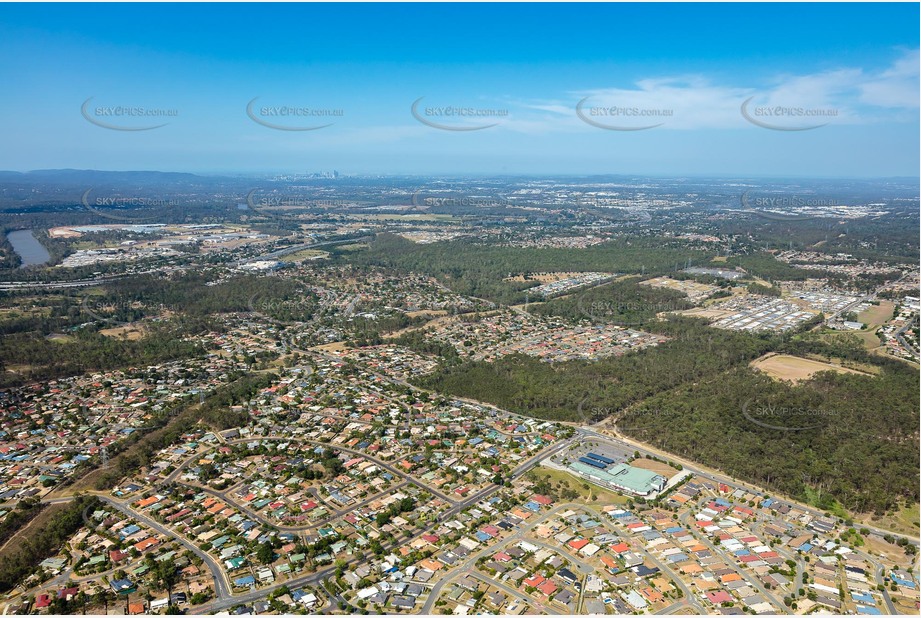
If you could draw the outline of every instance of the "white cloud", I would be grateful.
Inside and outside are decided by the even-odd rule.
[[[626,88],[604,88],[570,92],[564,100],[519,101],[514,104],[505,129],[523,133],[541,133],[593,128],[576,114],[576,105],[583,100],[582,116],[601,125],[624,128],[662,124],[656,129],[720,129],[749,127],[740,110],[742,103],[752,97],[751,106],[799,108],[832,111],[836,114],[818,120],[788,117],[774,120],[774,124],[791,126],[828,122],[832,124],[868,124],[886,121],[906,121],[917,116],[905,113],[919,108],[919,53],[914,50],[904,54],[883,70],[873,71],[850,67],[804,75],[779,75],[763,86],[717,84],[702,75],[668,76],[643,79]],[[630,113],[622,111],[611,113],[611,108],[630,108]]]
[[[892,67],[867,80],[859,86],[861,101],[869,105],[893,108],[919,109],[919,90],[921,86],[919,82],[919,54],[918,49],[907,53],[895,62]]]

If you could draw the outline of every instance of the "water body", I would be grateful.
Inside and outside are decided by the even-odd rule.
[[[22,262],[21,267],[44,264],[49,261],[51,256],[45,248],[34,236],[32,230],[17,230],[7,234],[8,239],[13,248],[20,257]]]

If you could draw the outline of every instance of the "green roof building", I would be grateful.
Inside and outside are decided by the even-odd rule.
[[[593,481],[598,482],[603,486],[608,486],[620,491],[624,491],[641,496],[646,496],[653,492],[662,490],[667,482],[666,478],[651,471],[621,463],[605,469],[597,468],[577,461],[570,464],[570,468]]]

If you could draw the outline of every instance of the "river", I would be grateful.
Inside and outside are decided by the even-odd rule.
[[[17,230],[7,234],[8,239],[13,248],[20,257],[22,262],[21,267],[44,264],[50,260],[50,255],[43,245],[34,237],[32,230]]]

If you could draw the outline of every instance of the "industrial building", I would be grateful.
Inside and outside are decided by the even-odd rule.
[[[571,469],[599,485],[640,496],[647,496],[651,493],[661,491],[667,482],[666,478],[651,471],[622,464],[614,465],[608,468],[604,463],[590,457],[584,457],[569,465]]]

